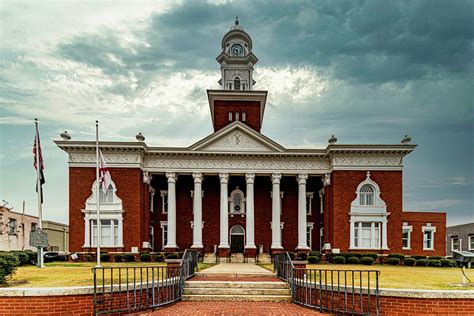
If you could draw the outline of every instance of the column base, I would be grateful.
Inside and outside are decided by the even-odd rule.
[[[282,248],[274,249],[273,247],[271,250],[271,254],[274,255],[284,253],[287,251]]]
[[[307,246],[303,245],[301,246],[297,246],[296,250],[300,252],[308,252],[312,250]]]
[[[198,249],[203,248],[205,247],[201,244],[196,244],[198,245],[192,245],[191,248],[194,249]]]
[[[272,250],[283,249],[283,247],[279,244],[272,244],[271,247]]]
[[[170,253],[177,252],[178,248],[177,250],[177,247],[165,247],[164,250],[165,252]]]
[[[247,244],[249,245],[245,245],[244,248],[245,249],[256,249],[257,248],[255,244]]]
[[[230,247],[228,248],[218,248],[217,251],[218,261],[221,262],[229,262],[230,254]]]
[[[246,260],[246,262],[251,263],[255,263],[256,261],[256,248],[245,248],[244,252],[244,256]]]

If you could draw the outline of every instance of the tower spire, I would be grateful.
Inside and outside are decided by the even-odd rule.
[[[236,15],[235,25],[239,25],[238,15],[237,17]]]

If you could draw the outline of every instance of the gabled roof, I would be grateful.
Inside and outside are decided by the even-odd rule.
[[[243,123],[239,121],[235,121],[214,133],[197,142],[189,147],[188,150],[199,151],[239,152],[283,152],[287,150],[284,147],[277,143]]]

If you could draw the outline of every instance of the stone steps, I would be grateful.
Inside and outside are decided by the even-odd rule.
[[[267,273],[262,273],[258,272],[254,273],[250,272],[222,272],[216,273],[208,272],[207,273],[205,269],[203,272],[196,272],[195,275],[200,277],[217,278],[274,278],[276,277],[276,273],[269,272]]]
[[[269,289],[289,289],[288,284],[284,282],[250,282],[244,281],[246,282],[232,281],[185,281],[185,289],[188,288],[245,288],[250,289],[248,288]]]
[[[212,301],[219,302],[225,301],[244,302],[291,302],[291,295],[183,295],[182,298],[183,301],[193,301],[208,302]]]
[[[290,289],[275,288],[211,288],[208,287],[204,288],[184,288],[184,295],[224,295],[247,296],[254,296],[252,295],[264,296],[275,295],[279,296],[291,295]]]

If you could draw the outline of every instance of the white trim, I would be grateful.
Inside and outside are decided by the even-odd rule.
[[[451,239],[451,251],[461,251],[462,249],[462,239],[458,237],[460,236],[458,235],[454,236],[452,236]],[[458,245],[459,247],[458,249],[454,249],[454,244],[453,239],[455,239],[455,237],[458,241]]]
[[[312,222],[307,222],[306,229],[306,235],[308,232],[308,228],[310,228],[309,235],[310,235],[308,240],[307,239],[307,243],[310,249],[312,250],[312,232],[314,227],[314,223]]]
[[[166,190],[160,190],[160,194],[162,201],[162,206],[161,210],[162,214],[167,214],[167,208],[168,202],[167,200],[166,203],[166,208],[165,205],[165,198],[166,196],[166,201],[168,197],[168,191]]]
[[[405,250],[411,250],[411,240],[412,226],[404,223],[404,225],[402,227],[402,249]],[[404,231],[408,231],[408,243],[407,247],[403,247],[403,235]]]
[[[306,192],[307,206],[307,210],[306,215],[312,215],[312,199],[313,201],[314,192]]]
[[[232,191],[228,199],[229,203],[229,208],[228,212],[230,216],[237,215],[245,215],[246,213],[246,198],[242,190],[241,190],[237,187],[236,189]],[[236,212],[237,211],[234,211],[235,206],[234,203],[234,197],[236,194],[240,194],[241,198],[240,206],[240,210]]]
[[[434,234],[436,231],[436,226],[422,226],[423,240],[423,250],[435,250],[434,243]],[[431,232],[431,247],[425,247],[425,232]],[[427,225],[431,225],[429,222]]]
[[[168,233],[168,222],[166,221],[160,221],[160,225],[162,237],[161,239],[162,243],[162,248],[160,249],[164,249],[166,245],[164,235],[164,227],[166,227],[167,235]],[[166,239],[168,239],[167,237]]]
[[[324,186],[322,189],[318,191],[320,199],[320,214],[323,214],[324,212],[324,196],[325,192],[324,191]]]

